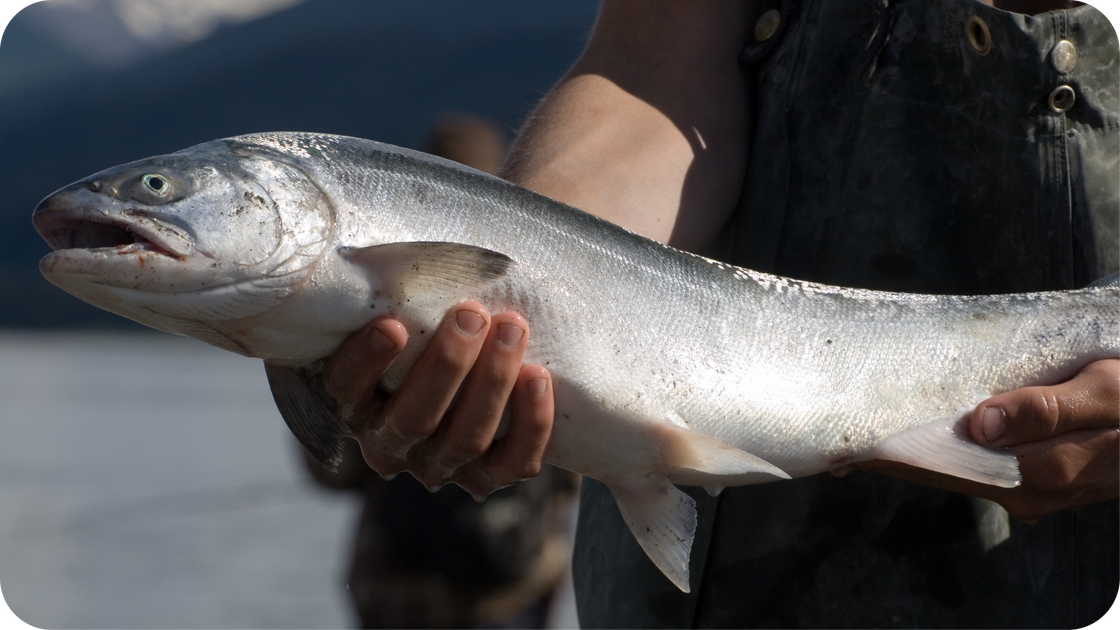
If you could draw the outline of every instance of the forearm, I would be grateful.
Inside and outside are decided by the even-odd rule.
[[[700,250],[710,242],[735,208],[745,168],[747,151],[747,82],[737,60],[748,30],[749,6],[721,1],[636,3],[626,0],[605,2],[590,41],[582,57],[536,109],[522,129],[502,176],[650,237],[685,249]]]

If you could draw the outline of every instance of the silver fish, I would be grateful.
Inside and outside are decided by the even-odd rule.
[[[352,332],[379,315],[399,318],[411,334],[407,349],[381,384],[393,392],[419,354],[446,310],[463,299],[478,299],[494,312],[513,308],[524,316],[533,331],[525,361],[547,366],[553,377],[557,416],[546,461],[597,478],[610,487],[631,530],[654,563],[683,591],[689,588],[688,561],[696,520],[695,502],[673,484],[721,488],[815,474],[861,460],[888,459],[1001,487],[1019,484],[1017,460],[1008,450],[977,446],[960,426],[972,408],[991,395],[1028,385],[1060,383],[1092,360],[1120,355],[1120,294],[1116,285],[1065,292],[967,297],[902,294],[832,287],[741,269],[673,249],[512,184],[439,158],[366,140],[304,133],[266,133],[221,140],[106,170],[53,193],[35,210],[34,225],[54,250],[40,264],[48,280],[92,304],[164,331],[186,335],[240,354],[263,359],[277,404],[289,426],[310,452],[326,463],[337,461],[346,429],[335,403],[322,389],[321,362]]]

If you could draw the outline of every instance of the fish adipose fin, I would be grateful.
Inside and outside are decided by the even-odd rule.
[[[265,367],[267,376],[277,407],[288,426],[301,443],[316,460],[333,469],[341,462],[344,436],[349,434],[341,420],[340,410],[334,399],[325,391],[321,369],[285,367],[265,361]]]
[[[339,253],[343,258],[363,269],[369,274],[374,290],[374,297],[398,300],[403,307],[405,301],[421,300],[427,302],[445,300],[452,304],[472,294],[478,293],[505,275],[514,262],[511,258],[498,252],[466,244],[443,242],[400,242],[361,248],[339,248]]]
[[[639,478],[606,483],[618,505],[623,519],[642,548],[658,568],[679,588],[686,593],[690,592],[689,577],[689,559],[697,522],[696,504],[694,500],[663,477],[656,474]]]
[[[967,434],[967,429],[958,418],[929,423],[890,437],[871,451],[871,458],[895,461],[981,483],[1003,487],[1015,487],[1021,483],[1017,457],[1008,449],[984,447],[974,442]]]

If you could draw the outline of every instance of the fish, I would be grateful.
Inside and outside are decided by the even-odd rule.
[[[35,208],[33,224],[53,250],[39,264],[47,280],[85,301],[159,330],[189,336],[237,354],[262,359],[278,409],[299,441],[322,463],[336,464],[348,433],[341,409],[323,387],[322,362],[354,331],[382,315],[399,319],[409,332],[408,345],[378,386],[395,392],[447,310],[464,299],[478,300],[494,312],[517,310],[533,330],[524,361],[546,366],[552,375],[556,418],[545,457],[548,463],[598,479],[609,487],[632,533],[655,565],[684,592],[690,591],[689,557],[697,519],[696,502],[677,486],[701,486],[709,490],[806,476],[873,459],[896,461],[995,486],[1013,487],[1021,482],[1015,454],[975,444],[964,426],[973,407],[992,395],[1025,386],[1063,382],[1092,360],[1120,356],[1120,289],[1115,279],[1081,290],[981,296],[922,295],[836,287],[744,269],[671,248],[524,188],[446,160],[369,140],[314,133],[276,132],[222,139],[102,171],[54,192]]]

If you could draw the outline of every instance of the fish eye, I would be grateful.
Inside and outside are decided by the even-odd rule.
[[[148,191],[157,196],[162,197],[167,195],[170,191],[170,181],[165,177],[159,174],[152,173],[141,176],[141,183]]]

